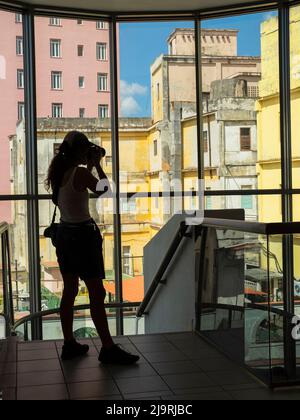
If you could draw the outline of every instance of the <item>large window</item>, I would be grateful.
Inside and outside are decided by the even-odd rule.
[[[68,19],[39,15],[35,17],[36,75],[25,73],[32,70],[29,59],[24,68],[24,49],[28,44],[23,38],[23,14],[0,11],[0,65],[0,184],[0,214],[17,232],[13,233],[12,264],[16,280],[22,272],[28,283],[29,263],[36,249],[28,244],[27,211],[31,211],[28,218],[29,228],[35,227],[34,209],[26,205],[39,198],[39,231],[43,308],[51,308],[59,303],[63,286],[54,250],[50,242],[43,237],[43,229],[50,224],[53,208],[50,199],[45,199],[44,182],[50,162],[67,132],[77,129],[86,133],[91,141],[105,148],[107,152],[102,164],[110,179],[120,177],[120,215],[114,216],[117,199],[91,200],[91,214],[101,229],[106,271],[105,287],[108,293],[107,301],[117,302],[122,286],[124,302],[142,301],[144,294],[143,256],[145,247],[177,212],[199,209],[199,150],[203,151],[205,202],[206,210],[244,208],[247,221],[278,222],[282,220],[282,195],[293,193],[282,189],[282,149],[289,150],[285,130],[281,130],[281,108],[279,60],[279,22],[277,9],[256,13],[249,8],[231,16],[228,11],[219,18],[202,17],[200,41],[202,83],[196,79],[195,20],[179,21],[170,17],[162,21],[148,22],[120,21],[117,26],[117,62],[112,70],[109,22],[80,19],[80,15]],[[300,164],[299,135],[299,6],[290,8],[291,68],[291,86],[291,122],[293,187],[298,189]],[[119,148],[113,148],[111,118],[115,109],[111,101],[111,76],[118,74],[116,98],[119,112],[118,131]],[[31,125],[26,126],[24,117],[34,109],[36,99],[37,133],[29,133]],[[37,140],[38,160],[32,168],[25,163]],[[27,182],[27,171],[36,170],[38,193],[29,190],[35,182]],[[23,287],[16,281],[16,296],[23,294],[25,303],[29,301],[29,286]],[[202,120],[200,129],[197,103],[197,88],[202,91]],[[299,195],[293,195],[294,221],[299,219]],[[88,303],[86,290],[82,283],[77,303]],[[36,98],[30,97],[29,80],[36,84]],[[114,276],[117,264],[122,272],[119,279]],[[116,238],[116,228],[120,227],[120,238]],[[28,234],[35,235],[36,231],[32,228]]]
[[[282,213],[278,196],[269,196],[267,202],[263,196],[252,197],[251,190],[281,190],[281,171],[280,158],[281,154],[280,133],[280,118],[279,109],[274,101],[274,95],[279,95],[279,53],[278,30],[278,12],[274,10],[267,13],[249,13],[238,16],[229,16],[225,18],[203,20],[201,41],[202,59],[203,119],[203,133],[202,137],[204,153],[205,188],[211,192],[206,201],[206,209],[231,208],[245,208],[246,220],[268,221],[268,213],[274,222],[274,209],[276,209],[277,221],[282,221]],[[187,155],[187,169],[195,164],[195,157]],[[240,191],[242,196],[235,198],[229,192]],[[189,115],[182,123],[188,127],[191,123]],[[247,38],[251,27],[251,40]],[[175,43],[172,50],[178,48]],[[221,198],[220,191],[225,192]]]

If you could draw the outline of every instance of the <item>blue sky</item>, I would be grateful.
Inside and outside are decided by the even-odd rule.
[[[123,102],[122,113],[123,116],[134,116],[139,117],[150,116],[151,112],[150,83],[150,66],[159,55],[168,53],[167,38],[175,28],[189,28],[194,26],[191,22],[174,22],[150,23],[128,23],[120,24],[120,70],[122,101]],[[260,23],[275,15],[275,13],[267,12],[268,13],[253,14],[242,16],[220,19],[210,20],[203,22],[203,27],[207,28],[230,29],[239,29],[238,48],[239,55],[249,55],[260,56]]]

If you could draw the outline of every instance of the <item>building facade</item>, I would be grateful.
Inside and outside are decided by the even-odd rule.
[[[45,118],[61,118],[65,116],[74,118],[95,117],[108,118],[110,110],[109,32],[108,23],[54,18],[35,17],[36,52],[36,80],[37,102],[37,116]],[[10,34],[0,39],[0,163],[1,170],[0,185],[0,191],[2,195],[11,194],[10,159],[9,136],[15,135],[17,122],[25,117],[24,98],[24,54],[22,14],[0,11],[0,23],[3,33]],[[1,220],[11,221],[11,206],[5,203],[0,203]],[[22,193],[26,193],[25,185]]]

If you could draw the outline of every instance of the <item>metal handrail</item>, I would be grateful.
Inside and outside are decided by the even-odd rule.
[[[12,283],[11,269],[10,260],[11,262],[10,253],[10,249],[9,226],[7,222],[1,222],[0,225],[1,250],[2,268],[2,277],[4,305],[4,314],[6,321],[6,333],[8,337],[11,333],[12,326],[14,322],[13,296]]]
[[[167,270],[170,264],[173,259],[176,252],[183,239],[183,238],[187,236],[187,231],[189,227],[183,221],[179,227],[173,240],[162,262],[159,267],[147,292],[144,299],[139,308],[136,315],[137,318],[141,318],[145,313],[148,306],[153,298],[156,291],[158,287],[162,282],[163,277]]]
[[[248,233],[267,235],[294,234],[300,233],[300,222],[286,223],[264,223],[254,222],[235,220],[222,219],[204,218],[203,222],[200,227],[208,228],[212,228],[237,231]]]
[[[12,330],[15,334],[17,329],[24,324],[26,333],[25,336],[25,341],[28,341],[28,323],[36,319],[39,319],[44,317],[53,315],[60,314],[60,308],[57,308],[49,310],[41,311],[24,317],[18,321],[13,325]],[[117,303],[105,304],[106,309],[129,308],[134,308],[139,306],[141,302],[132,302],[128,303]],[[73,308],[74,312],[78,311],[89,310],[91,305],[87,304],[85,305],[78,305]]]

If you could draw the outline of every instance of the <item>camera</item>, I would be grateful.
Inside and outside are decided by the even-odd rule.
[[[103,148],[93,143],[92,142],[88,153],[88,158],[90,161],[93,157],[93,156],[95,153],[100,151],[101,153],[101,158],[105,157],[106,155],[106,150]]]

